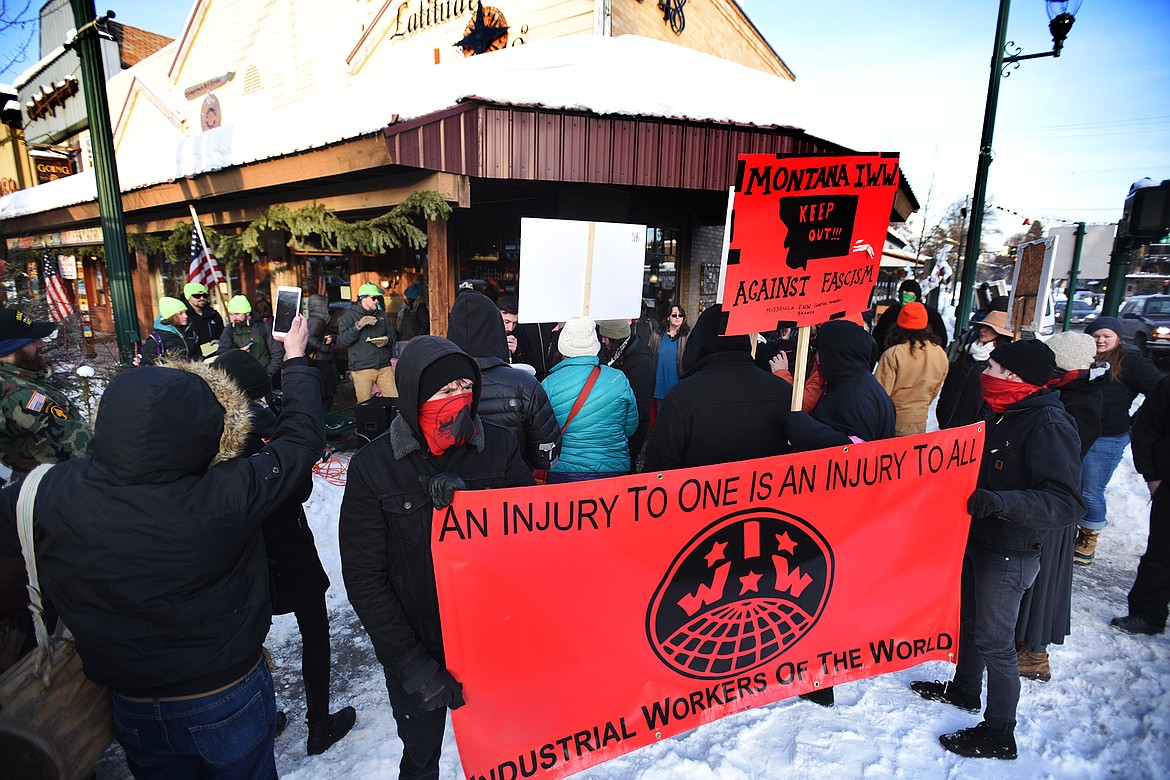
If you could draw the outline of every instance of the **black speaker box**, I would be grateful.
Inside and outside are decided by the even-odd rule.
[[[356,432],[371,439],[383,433],[389,426],[397,411],[397,399],[376,396],[356,406],[355,411]]]

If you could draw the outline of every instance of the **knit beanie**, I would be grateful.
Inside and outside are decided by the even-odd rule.
[[[1091,335],[1100,330],[1105,329],[1111,330],[1120,337],[1123,337],[1125,332],[1124,327],[1118,318],[1110,316],[1099,316],[1092,321],[1084,330],[1085,333]]]
[[[461,352],[445,354],[430,364],[422,371],[419,382],[418,401],[420,406],[438,391],[451,382],[458,379],[475,379],[475,372],[469,357]]]
[[[407,300],[412,301],[416,300],[421,295],[421,285],[416,282],[407,287],[404,292],[404,296]]]
[[[242,314],[251,313],[252,309],[251,305],[247,298],[243,295],[236,295],[229,300],[227,308],[229,313]]]
[[[619,319],[617,320],[605,320],[598,322],[598,327],[599,335],[605,338],[617,340],[627,338],[630,334],[630,325],[629,320]]]
[[[208,290],[204,285],[198,282],[188,282],[183,289],[183,295],[185,298],[189,298],[193,295],[199,293],[207,294]]]
[[[566,358],[581,356],[597,356],[600,349],[600,344],[597,337],[595,322],[591,318],[578,316],[570,318],[561,329],[558,341],[559,352]]]
[[[159,298],[159,317],[164,322],[176,314],[186,311],[187,307],[185,303],[177,299],[168,296],[164,296]]]
[[[1017,375],[1026,383],[1036,386],[1043,386],[1051,379],[1056,368],[1056,360],[1053,351],[1042,341],[1034,339],[1008,343],[997,347],[991,354],[990,359]]]
[[[364,283],[359,287],[358,294],[359,299],[366,297],[383,297],[384,295],[383,290],[378,285],[370,283]]]
[[[1049,348],[1054,352],[1057,368],[1063,371],[1073,371],[1090,368],[1095,361],[1096,353],[1096,344],[1094,339],[1086,334],[1073,331],[1056,333],[1046,342]]]
[[[922,330],[928,328],[928,317],[926,308],[922,303],[914,301],[903,305],[897,317],[896,321],[898,326],[905,330],[912,331]]]
[[[265,367],[252,355],[246,351],[238,349],[231,349],[220,352],[212,365],[222,371],[234,380],[237,385],[252,399],[259,399],[268,394],[271,389],[271,380]]]

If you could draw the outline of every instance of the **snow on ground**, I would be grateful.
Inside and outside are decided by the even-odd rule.
[[[943,704],[924,701],[907,690],[914,679],[950,679],[951,665],[934,661],[906,671],[836,687],[837,706],[829,710],[796,698],[740,713],[605,763],[578,775],[593,780],[729,780],[775,778],[1040,778],[1165,778],[1170,749],[1170,636],[1132,637],[1109,627],[1109,619],[1126,612],[1125,598],[1148,533],[1148,494],[1127,453],[1108,489],[1111,526],[1103,533],[1094,565],[1075,569],[1072,632],[1065,645],[1050,647],[1054,678],[1048,684],[1023,680],[1017,735],[1021,757],[1013,762],[964,759],[945,752],[937,742],[938,734],[974,725],[980,718]],[[280,776],[299,780],[395,778],[401,753],[379,665],[366,635],[346,600],[340,568],[336,527],[343,489],[316,477],[315,492],[305,507],[332,584],[328,594],[334,651],[333,709],[351,703],[359,713],[354,731],[322,756],[307,757],[299,674],[299,636],[293,615],[276,617],[267,643],[277,662],[278,705],[289,713],[290,726],[276,743]],[[449,724],[439,777],[451,780],[464,777]],[[130,777],[116,745],[98,769],[98,780]]]

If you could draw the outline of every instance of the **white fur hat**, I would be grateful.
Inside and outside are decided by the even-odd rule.
[[[600,349],[600,343],[597,336],[595,322],[591,318],[578,316],[566,321],[560,332],[558,340],[558,349],[565,358],[581,356],[597,356]]]
[[[1055,354],[1057,367],[1063,371],[1070,371],[1090,368],[1095,360],[1097,350],[1094,338],[1084,333],[1072,331],[1058,333],[1049,338],[1046,343]]]

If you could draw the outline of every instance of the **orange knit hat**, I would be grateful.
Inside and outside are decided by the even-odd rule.
[[[897,318],[897,325],[905,330],[922,330],[928,328],[928,317],[926,308],[921,302],[913,301],[902,306]]]

